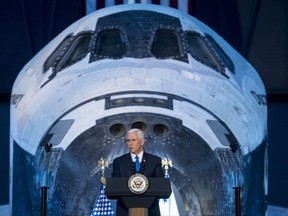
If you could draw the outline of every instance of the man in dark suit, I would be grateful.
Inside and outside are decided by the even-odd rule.
[[[127,142],[129,153],[123,155],[113,160],[113,168],[112,177],[129,177],[137,172],[137,167],[135,167],[136,155],[140,163],[139,172],[147,177],[164,177],[164,173],[161,164],[161,158],[143,151],[143,146],[145,142],[144,133],[139,129],[131,129],[127,134]],[[118,200],[117,205],[116,216],[128,216],[128,210],[125,206],[122,200]],[[160,211],[158,201],[157,199],[148,210],[148,216],[160,216]]]

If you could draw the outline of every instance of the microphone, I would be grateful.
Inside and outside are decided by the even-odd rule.
[[[145,160],[143,160],[140,164],[140,173],[144,175],[145,169]]]
[[[135,174],[136,172],[135,162],[132,162],[131,165],[131,170],[132,174]]]

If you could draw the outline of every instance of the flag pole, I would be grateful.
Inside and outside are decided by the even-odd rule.
[[[168,159],[165,157],[164,157],[161,162],[162,166],[162,168],[163,166],[165,171],[164,176],[166,178],[170,178],[169,174],[168,170],[169,172],[169,165],[172,169],[172,161]],[[171,213],[171,201],[169,197],[168,202],[169,216]],[[164,203],[168,200],[164,199],[163,199]]]
[[[237,158],[236,153],[238,149],[237,145],[235,144],[230,146],[233,154],[234,168],[234,185],[233,189],[235,190],[235,216],[241,216],[241,188],[240,186],[236,186],[238,185],[237,180]]]
[[[41,216],[46,216],[47,208],[47,191],[49,187],[47,187],[48,183],[48,173],[49,169],[50,155],[50,151],[52,147],[52,146],[51,142],[50,144],[47,143],[45,147],[46,156],[45,171],[45,182],[43,186],[41,188]]]
[[[105,167],[108,167],[108,161],[101,158],[102,159],[98,160],[98,167],[102,168],[101,169],[101,177],[100,182],[99,193],[96,199],[96,200],[91,216],[97,215],[110,216],[114,216],[114,212],[112,206],[112,205],[105,194],[106,179],[105,176]]]

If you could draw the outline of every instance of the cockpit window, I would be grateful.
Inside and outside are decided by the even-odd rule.
[[[188,47],[188,51],[192,56],[194,58],[198,61],[210,67],[219,72],[224,73],[224,68],[221,61],[217,57],[215,53],[208,44],[204,37],[196,33],[190,32],[187,33]]]
[[[64,39],[47,59],[44,64],[43,69],[43,73],[45,73],[49,68],[53,67],[56,62],[56,58],[59,56],[60,56],[64,49],[68,44],[71,41],[72,35],[68,35],[68,36],[64,38]]]
[[[235,67],[232,61],[228,56],[223,50],[211,36],[207,35],[206,36],[206,37],[212,46],[219,56],[226,66],[231,72],[235,73]]]
[[[113,29],[111,30],[107,30],[100,32],[97,38],[97,40],[95,50],[95,55],[99,58],[116,58],[114,59],[122,58],[126,52],[126,48],[124,43],[121,37],[121,32],[117,29]]]
[[[172,58],[178,56],[180,56],[180,46],[178,36],[174,31],[167,29],[158,29],[156,32],[154,40],[152,46],[151,51],[152,55],[158,58],[162,59],[163,58]]]
[[[91,34],[89,33],[83,33],[85,34],[78,35],[72,43],[58,65],[56,71],[58,71],[62,70],[67,67],[73,64],[82,59],[88,54],[90,41],[91,39]]]

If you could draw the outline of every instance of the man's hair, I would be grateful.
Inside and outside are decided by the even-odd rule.
[[[142,139],[144,139],[144,135],[143,131],[137,128],[132,128],[134,129],[130,129],[127,133],[127,135],[130,133],[137,133],[138,137]]]

